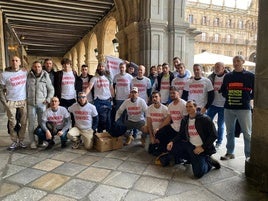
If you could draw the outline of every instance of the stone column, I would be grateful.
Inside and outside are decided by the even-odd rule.
[[[247,177],[256,182],[262,191],[268,192],[268,159],[267,155],[268,151],[268,126],[267,122],[268,116],[268,66],[267,68],[268,60],[268,25],[268,0],[259,0],[258,32],[257,51],[257,57],[255,75],[255,94],[254,101],[253,124],[253,129],[251,141],[251,153],[250,160],[246,162],[245,171]]]
[[[189,24],[184,20],[185,10],[185,0],[164,1],[164,0],[153,0],[149,1],[141,1],[142,7],[141,5],[142,10],[140,11],[141,15],[141,20],[139,23],[139,33],[140,37],[139,41],[140,59],[139,61],[149,68],[151,65],[160,64],[164,62],[169,62],[171,67],[173,64],[173,58],[177,56],[181,57],[186,64],[186,66],[193,63],[193,51],[194,45],[193,41],[196,34],[193,34],[194,30],[189,30]]]

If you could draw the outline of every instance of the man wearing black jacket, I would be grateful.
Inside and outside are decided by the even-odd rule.
[[[206,116],[197,112],[197,104],[192,100],[187,102],[186,107],[188,114],[181,122],[180,130],[178,134],[169,142],[167,146],[167,150],[174,154],[175,156],[183,158],[189,160],[192,165],[193,172],[195,177],[200,178],[205,174],[210,171],[213,166],[217,169],[221,167],[219,162],[211,157],[212,154],[217,153],[213,144],[217,137],[217,133],[213,122]]]

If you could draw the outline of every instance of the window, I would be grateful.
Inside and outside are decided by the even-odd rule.
[[[232,22],[231,19],[228,19],[226,23],[226,27],[229,28],[233,27],[232,26]]]
[[[226,36],[226,43],[231,43],[231,36],[232,35],[228,34]]]
[[[189,14],[189,19],[188,20],[190,24],[193,24],[193,15],[191,14]]]
[[[204,41],[206,41],[207,35],[207,34],[203,32],[201,36],[201,40]]]
[[[214,26],[219,26],[220,22],[220,19],[219,18],[215,18],[214,21]]]
[[[239,20],[238,24],[238,28],[241,29],[243,29],[243,25],[244,27],[243,22],[242,20]]]
[[[202,25],[207,25],[207,18],[208,17],[204,16],[202,18]]]
[[[215,34],[214,37],[214,42],[219,42],[219,34]]]
[[[242,55],[244,53],[242,51],[238,51],[238,55]]]

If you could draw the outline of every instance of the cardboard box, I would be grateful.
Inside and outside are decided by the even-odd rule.
[[[123,146],[123,141],[122,136],[118,137],[112,137],[109,133],[105,132],[103,133],[96,133],[94,137],[94,146],[97,151],[102,152],[109,151],[122,148]]]

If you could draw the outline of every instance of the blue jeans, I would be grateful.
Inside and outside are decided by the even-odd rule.
[[[40,127],[39,126],[36,130],[35,134],[39,137],[38,138],[39,143],[40,143],[45,140],[46,141],[50,142],[50,141],[54,140],[55,134],[54,134],[52,133],[54,132],[50,131],[52,135],[52,139],[50,140],[46,139],[46,135],[44,130],[43,132],[43,129]],[[64,134],[60,136],[61,142],[62,143],[66,142],[67,140],[67,135],[68,129],[67,131],[63,133]]]
[[[223,107],[219,107],[212,105],[208,108],[207,113],[207,114],[211,119],[212,121],[213,119],[217,113],[218,115],[217,123],[218,129],[218,137],[216,143],[217,144],[221,144],[223,139],[224,127],[224,109]]]
[[[212,166],[208,161],[209,155],[204,155],[206,154],[202,153],[198,155],[193,152],[193,151],[195,148],[196,147],[189,142],[185,142],[179,141],[175,143],[174,142],[171,152],[175,157],[176,158],[182,158],[187,160],[190,161],[190,162],[192,166],[192,170],[195,177],[200,178],[204,175],[211,170]]]
[[[27,106],[28,122],[28,128],[29,138],[31,143],[34,142],[34,133],[36,118],[37,117],[38,126],[39,125],[41,125],[42,117],[43,114],[46,109],[46,105],[42,103],[40,103],[35,106],[29,105]]]
[[[111,113],[112,107],[110,99],[106,100],[102,100],[98,98],[94,100],[94,104],[98,113],[99,120],[98,127],[98,132],[102,133],[104,129],[109,132],[111,128]]]
[[[252,124],[252,117],[251,110],[236,110],[224,109],[224,118],[226,126],[227,132],[227,142],[226,146],[228,155],[229,154],[233,154],[234,153],[235,143],[235,123],[237,119],[241,127],[241,132],[243,133],[244,139],[244,153],[246,157],[250,157],[250,144],[251,140]]]

